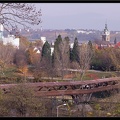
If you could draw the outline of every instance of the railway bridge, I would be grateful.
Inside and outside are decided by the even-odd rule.
[[[92,80],[80,81],[75,81],[59,82],[45,82],[29,83],[25,83],[25,85],[26,85],[33,88],[36,96],[60,96],[67,95],[71,96],[76,103],[82,101],[89,101],[91,97],[92,93],[94,93],[102,91],[115,91],[119,92],[120,77],[111,77],[113,78],[108,78]],[[8,93],[10,92],[9,88],[15,86],[19,84],[1,84],[0,87],[4,92],[4,93]]]

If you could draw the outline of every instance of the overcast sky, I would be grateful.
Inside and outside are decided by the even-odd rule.
[[[37,8],[41,8],[42,16],[42,18],[41,16],[43,22],[38,26],[37,27],[38,29],[41,25],[43,29],[90,29],[103,30],[106,22],[107,21],[109,31],[116,30],[120,31],[120,3],[35,3]]]

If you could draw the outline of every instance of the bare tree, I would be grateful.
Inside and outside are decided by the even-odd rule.
[[[15,62],[20,72],[21,71],[24,75],[24,79],[26,82],[26,74],[28,69],[27,64],[27,60],[26,55],[24,49],[20,49],[16,51],[15,56]]]
[[[0,23],[3,24],[4,28],[7,30],[13,29],[17,29],[18,25],[19,25],[25,28],[28,28],[28,24],[35,25],[39,25],[37,24],[41,23],[41,17],[40,19],[41,14],[41,10],[36,10],[36,8],[34,4],[32,3],[0,3]]]
[[[9,44],[7,45],[0,44],[0,69],[2,74],[4,75],[4,70],[7,66],[8,68],[8,65],[13,63],[13,60],[15,52],[15,48],[13,48],[13,46]]]
[[[91,60],[93,54],[92,50],[91,50],[89,45],[88,44],[84,44],[80,46],[79,55],[80,59],[78,63],[79,63],[80,69],[80,80],[82,80],[84,75],[87,69],[88,70],[89,69]]]
[[[30,42],[27,37],[22,36],[18,37],[20,38],[19,45],[20,43],[19,48],[20,49],[24,49],[25,51],[28,46],[29,48]]]
[[[34,65],[35,64],[39,61],[40,61],[40,58],[41,54],[36,52],[39,50],[34,48],[36,47],[32,46],[29,46],[26,50],[27,60],[30,65]]]
[[[36,40],[35,43],[32,43],[38,48],[42,48],[43,46],[44,45],[42,40]]]

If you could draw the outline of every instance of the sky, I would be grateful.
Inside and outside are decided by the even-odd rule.
[[[105,28],[105,24],[107,21],[108,29],[111,31],[120,31],[120,3],[35,3],[35,5],[37,9],[41,9],[42,14],[41,19],[42,19],[42,23],[38,26],[35,26],[35,28],[39,28],[42,26],[43,29],[89,29],[102,30]]]

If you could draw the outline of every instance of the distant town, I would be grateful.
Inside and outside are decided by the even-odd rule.
[[[19,29],[18,31],[20,35],[27,37],[29,41],[33,41],[38,40],[42,37],[43,39],[43,37],[49,42],[54,42],[58,35],[61,35],[63,38],[67,36],[69,37],[71,42],[73,42],[75,37],[77,37],[79,42],[81,43],[85,42],[97,40],[101,40],[102,38],[102,34],[103,30],[99,31],[101,30],[87,29],[62,29],[64,30],[60,29],[62,30],[58,29],[43,29],[42,27],[39,29],[26,29],[28,30],[23,29]],[[120,39],[120,31],[112,31],[111,29],[110,34],[110,41],[113,42],[115,38],[116,38],[119,43]],[[8,34],[8,32],[4,31],[4,36],[7,36]],[[10,30],[11,34],[17,34],[12,30]],[[103,28],[104,30],[104,26],[103,24]],[[108,24],[108,28],[109,30],[109,26]]]

